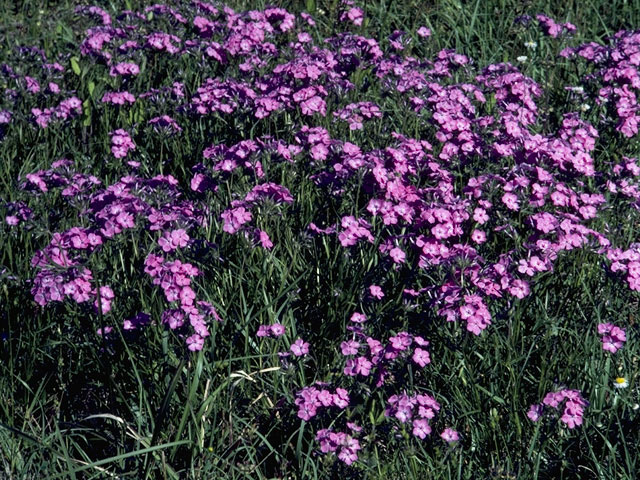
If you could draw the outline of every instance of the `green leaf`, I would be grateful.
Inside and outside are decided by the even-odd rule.
[[[88,84],[88,90],[90,95],[93,96],[93,93],[95,89],[95,83],[92,81],[91,80]]]
[[[71,65],[71,67],[74,73],[79,76],[81,72],[81,70],[78,62],[78,58],[76,57],[71,57],[70,61]]]
[[[82,103],[84,116],[83,122],[83,126],[90,126],[91,124],[91,103],[89,99],[87,99]]]

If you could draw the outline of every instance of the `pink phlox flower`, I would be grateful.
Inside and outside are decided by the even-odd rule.
[[[367,321],[367,316],[359,312],[354,312],[350,318],[350,321],[358,324],[363,323]]]
[[[282,324],[278,323],[273,323],[270,327],[271,334],[275,337],[277,337],[282,336],[285,332],[285,328]]]
[[[512,193],[508,192],[503,195],[501,199],[502,201],[509,210],[518,211],[520,207],[517,196]]]
[[[396,263],[404,263],[406,258],[406,256],[405,252],[401,249],[397,247],[394,247],[389,253],[395,264]]]
[[[360,347],[360,343],[358,341],[354,340],[348,340],[350,341],[345,341],[341,343],[341,350],[342,354],[346,356],[349,355],[357,355]]]
[[[532,268],[527,260],[523,259],[522,258],[519,262],[518,271],[529,276],[533,276],[535,272],[533,268]]]
[[[272,248],[274,244],[273,243],[267,233],[261,230],[259,232],[259,242],[262,247],[268,250]]]
[[[475,229],[472,231],[471,238],[472,240],[479,245],[485,243],[487,239],[486,233],[481,230]]]
[[[421,38],[426,38],[430,37],[432,33],[430,29],[424,26],[421,26],[417,31],[418,36],[423,37]]]
[[[340,388],[336,388],[336,392],[333,396],[333,402],[336,407],[343,409],[349,405],[350,401],[347,390]]]
[[[413,361],[421,367],[424,367],[431,362],[430,355],[428,351],[421,348],[415,348],[412,358]]]
[[[601,336],[603,350],[615,353],[623,346],[627,339],[625,330],[610,323],[602,323],[598,325],[598,332]]]
[[[381,287],[377,285],[370,285],[369,288],[369,292],[372,297],[377,299],[381,299],[384,297],[384,293]]]
[[[308,343],[303,340],[299,338],[291,345],[290,349],[292,353],[296,356],[304,356],[308,354],[309,352],[309,343]]]
[[[543,410],[543,406],[539,404],[532,404],[527,414],[528,418],[534,422],[538,421],[541,417]]]
[[[417,419],[413,420],[413,432],[412,430],[413,435],[419,438],[423,439],[427,437],[432,431],[426,419],[420,418],[422,419]]]
[[[403,351],[409,348],[413,340],[412,336],[406,332],[401,332],[394,336],[389,338],[390,344],[392,348],[399,351]]]
[[[443,440],[449,443],[451,443],[459,441],[459,436],[458,432],[450,428],[446,428],[440,435]]]

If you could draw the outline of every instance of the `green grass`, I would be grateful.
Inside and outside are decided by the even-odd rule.
[[[250,248],[242,237],[223,235],[219,216],[232,192],[210,194],[206,240],[216,245],[208,250],[197,285],[226,321],[213,325],[203,352],[185,353],[182,339],[155,324],[134,337],[121,329],[122,321],[142,309],[158,320],[165,304],[161,292],[141,272],[151,233],[125,235],[107,245],[92,269],[96,280],[119,289],[112,343],[94,333],[106,320],[67,302],[42,309],[31,300],[29,279],[36,275],[28,264],[35,251],[49,244],[51,233],[77,224],[77,215],[57,193],[35,203],[37,223],[32,230],[0,229],[0,478],[260,479],[386,478],[393,479],[637,479],[640,475],[640,360],[638,296],[604,270],[601,258],[585,250],[564,254],[553,272],[539,277],[529,298],[495,307],[493,324],[482,336],[472,338],[457,324],[447,324],[427,305],[412,306],[401,303],[402,288],[411,272],[388,272],[385,298],[375,313],[399,331],[408,326],[431,341],[432,364],[424,371],[410,370],[409,381],[429,390],[442,405],[438,425],[456,427],[463,440],[456,446],[410,438],[410,432],[392,432],[383,415],[386,390],[360,391],[354,412],[371,423],[372,442],[361,455],[361,462],[350,468],[318,453],[314,429],[295,415],[294,392],[316,381],[330,381],[341,377],[339,346],[349,314],[360,306],[363,287],[374,282],[382,268],[373,262],[375,246],[362,246],[345,255],[335,238],[306,238],[303,231],[317,211],[327,211],[327,219],[356,212],[362,199],[341,203],[320,193],[308,179],[295,175],[287,164],[265,165],[266,178],[299,192],[294,206],[277,209],[263,220],[277,242],[272,251]],[[513,24],[516,15],[541,13],[576,24],[579,32],[571,42],[598,41],[620,29],[640,27],[640,9],[633,1],[603,0],[556,2],[499,0],[378,2],[362,2],[367,13],[361,34],[381,39],[397,29],[413,32],[423,24],[433,29],[433,37],[421,45],[415,37],[409,53],[430,58],[441,48],[454,48],[482,66],[529,55],[522,72],[549,88],[539,103],[550,123],[539,127],[546,132],[573,100],[561,87],[578,83],[577,73],[555,56],[564,45]],[[17,180],[63,156],[73,159],[79,170],[96,175],[107,185],[117,181],[121,173],[109,161],[108,132],[116,126],[131,127],[161,113],[135,106],[130,114],[99,111],[102,93],[117,87],[105,68],[81,57],[77,96],[89,102],[84,124],[13,131],[0,144],[0,199],[4,202],[24,198]],[[289,124],[248,125],[238,118],[199,119],[185,136],[137,143],[143,174],[172,173],[185,187],[203,149],[213,143],[230,143],[268,133],[285,138],[291,131]],[[4,2],[0,23],[0,64],[16,45],[40,45],[52,59],[81,39],[70,2]],[[353,139],[364,149],[388,145],[391,130],[419,136],[421,127],[403,112],[398,100],[375,82],[355,101],[372,100],[389,112],[389,124],[373,123],[357,133],[323,118],[320,122],[336,138]],[[589,403],[583,426],[571,431],[552,421],[530,422],[525,412],[547,392],[561,386],[582,390]],[[135,79],[137,90],[158,86],[181,74],[191,94],[207,75],[192,58],[161,66],[165,75]],[[317,19],[322,37],[347,28],[336,23],[337,1],[277,2],[294,12],[309,10]],[[603,321],[627,327],[628,343],[614,356],[603,351],[595,327]],[[619,227],[616,239],[636,240],[639,215],[622,206],[598,221]],[[594,158],[601,163],[638,152],[637,140],[624,144],[617,138],[601,138]],[[276,355],[300,335],[313,346],[309,358],[282,363]],[[258,325],[279,322],[288,328],[287,338],[261,342],[254,336]],[[144,2],[98,2],[107,8],[139,8]],[[617,391],[612,387],[616,376],[626,376],[631,386]],[[261,7],[263,2],[235,1],[237,9]],[[234,191],[247,192],[246,179],[237,178]],[[528,39],[539,42],[534,53],[523,47]]]

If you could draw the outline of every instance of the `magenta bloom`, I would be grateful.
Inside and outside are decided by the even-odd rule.
[[[140,70],[137,64],[132,63],[128,62],[123,62],[113,66],[110,70],[110,76],[114,77],[119,75],[124,76],[134,76],[139,74]]]
[[[126,91],[121,92],[108,92],[103,95],[102,102],[105,103],[110,103],[116,105],[124,105],[127,103],[131,104],[135,102],[135,96]]]
[[[566,424],[569,429],[573,429],[577,426],[579,426],[583,423],[582,414],[577,411],[573,410],[567,408],[561,418],[562,422]]]
[[[273,247],[273,243],[267,233],[263,231],[259,231],[259,241],[262,247],[266,249],[270,249]]]
[[[413,422],[413,432],[412,430],[413,435],[419,438],[423,439],[430,434],[432,430],[428,423],[427,419],[415,419]]]
[[[415,348],[412,358],[413,361],[421,367],[424,367],[431,362],[429,352],[420,348]]]
[[[543,406],[539,404],[535,404],[530,406],[530,408],[527,414],[528,418],[535,422],[539,420],[541,417],[543,409]]]
[[[364,376],[368,376],[373,366],[369,360],[364,357],[358,357],[354,360],[350,360],[355,363],[353,369],[354,373]]]
[[[283,335],[285,332],[285,327],[278,323],[270,325],[260,325],[257,331],[256,336],[262,338],[267,337],[276,338]]]
[[[512,193],[507,192],[503,195],[502,200],[502,201],[508,209],[515,211],[518,211],[520,207],[517,196]]]
[[[282,324],[276,323],[271,325],[270,330],[273,336],[277,337],[282,336],[285,332],[285,328]]]
[[[252,220],[252,213],[241,206],[230,210],[226,210],[220,215],[224,222],[223,230],[228,233],[232,234],[237,232],[244,224]]]
[[[373,285],[369,286],[369,291],[371,296],[377,299],[381,299],[384,297],[384,293],[380,286],[376,285]]]
[[[165,232],[163,236],[159,239],[158,244],[162,247],[163,251],[167,252],[171,252],[177,250],[175,249],[186,247],[190,239],[190,238],[184,229],[179,229],[169,232]]]
[[[108,313],[111,309],[111,303],[115,296],[113,290],[108,286],[101,286],[100,289],[100,308],[103,314]],[[93,305],[98,309],[98,300],[97,297]]]
[[[397,248],[393,248],[390,252],[390,255],[394,262],[397,263],[404,263],[406,258],[406,255],[404,251],[399,248],[395,247]]]
[[[354,340],[349,340],[351,341],[346,341],[341,343],[341,350],[342,354],[346,356],[349,355],[357,355],[360,345],[360,343]]]
[[[347,390],[341,388],[337,388],[336,393],[332,395],[333,404],[339,408],[344,409],[349,405],[350,401]]]
[[[118,129],[110,133],[111,137],[111,150],[115,158],[123,158],[127,156],[130,150],[135,150],[136,146],[128,132],[122,129]]]
[[[356,7],[353,7],[349,9],[347,13],[347,17],[354,25],[358,26],[362,25],[363,20],[364,16],[364,12],[360,8]]]
[[[194,334],[186,339],[186,343],[190,351],[197,351],[202,350],[204,343],[204,338],[197,334]]]
[[[351,317],[349,321],[356,323],[363,323],[367,321],[367,317],[363,314],[358,312],[354,312]]]
[[[458,432],[450,428],[446,428],[440,435],[443,440],[449,443],[456,442],[459,440],[459,436]]]
[[[309,343],[308,343],[303,340],[299,338],[291,345],[290,349],[292,353],[296,356],[304,356],[308,354],[309,352]]]

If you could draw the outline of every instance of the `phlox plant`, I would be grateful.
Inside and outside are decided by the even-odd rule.
[[[271,5],[195,0],[187,2],[99,2],[95,5],[62,5],[38,13],[43,31],[1,40],[0,48],[0,153],[3,177],[0,198],[0,331],[3,372],[0,382],[0,445],[3,470],[17,478],[117,478],[638,478],[638,292],[640,288],[638,96],[640,74],[640,14],[633,9],[607,23],[608,4],[564,10],[537,2],[490,1],[463,7],[444,2],[433,8],[420,2],[305,1]],[[10,11],[18,33],[31,7]]]

